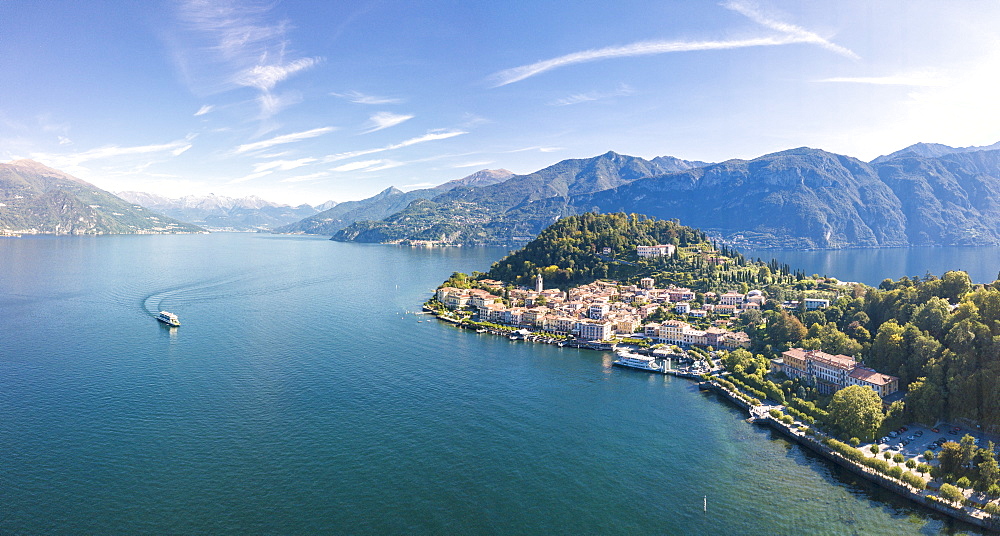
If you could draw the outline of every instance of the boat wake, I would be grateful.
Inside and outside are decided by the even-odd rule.
[[[142,309],[153,318],[166,307],[181,308],[188,304],[223,299],[260,296],[289,291],[306,287],[324,284],[340,278],[336,275],[326,275],[319,277],[290,281],[277,277],[262,277],[236,276],[189,283],[156,291],[145,296],[141,300]]]

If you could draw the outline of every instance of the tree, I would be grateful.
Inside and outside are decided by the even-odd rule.
[[[824,324],[816,323],[809,328],[806,338],[802,340],[802,346],[809,349],[821,350],[828,353],[835,354],[854,355],[861,351],[862,345],[848,336],[848,335],[840,331],[834,323],[828,323]]]
[[[849,435],[869,439],[873,438],[885,418],[882,408],[882,402],[878,395],[871,389],[857,385],[853,385],[837,391],[833,396],[827,410],[830,416],[830,421],[833,425]]]
[[[939,491],[942,498],[952,503],[958,503],[964,501],[965,497],[963,492],[958,488],[952,485],[946,483],[941,485]]]
[[[938,458],[942,472],[948,474],[952,474],[958,471],[961,466],[962,458],[962,453],[959,444],[953,441],[948,441],[943,444],[940,454],[938,454]]]
[[[996,485],[1000,478],[1000,465],[994,457],[991,450],[985,459],[978,466],[979,477],[976,483],[976,490],[985,491]]]
[[[976,446],[976,439],[967,433],[960,441],[961,464],[963,468],[971,468],[974,460],[979,450]]]
[[[934,422],[943,415],[945,402],[944,398],[939,387],[930,382],[925,377],[921,377],[909,385],[906,404],[913,413],[913,418],[918,422],[930,424]]]

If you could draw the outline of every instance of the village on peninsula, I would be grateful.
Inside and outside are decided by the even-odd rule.
[[[937,315],[961,314],[965,300],[1000,296],[997,285],[973,288],[962,273],[950,272],[942,278],[887,280],[877,289],[818,275],[807,276],[775,262],[751,261],[674,222],[655,222],[635,215],[583,215],[561,219],[526,247],[495,263],[489,273],[453,274],[424,305],[440,319],[462,327],[523,340],[631,354],[692,365],[679,370],[663,365],[662,372],[698,380],[700,389],[711,391],[747,410],[752,420],[769,427],[827,460],[875,484],[943,514],[983,528],[1000,528],[1000,466],[993,441],[997,426],[983,427],[968,419],[947,420],[941,403],[927,400],[931,382],[903,368],[905,378],[868,364],[888,362],[878,352],[900,325],[894,317],[877,327],[862,309],[876,313],[882,299],[911,288],[928,295]],[[910,307],[910,317],[920,317],[924,310]],[[631,230],[645,236],[622,239]]]

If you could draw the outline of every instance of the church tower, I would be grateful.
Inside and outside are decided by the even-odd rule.
[[[536,277],[535,291],[540,293],[543,289],[543,279],[541,274],[539,273]]]

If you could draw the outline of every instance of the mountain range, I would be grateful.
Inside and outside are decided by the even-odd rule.
[[[0,164],[0,234],[46,234],[67,235],[181,233],[204,232],[201,228],[163,215],[129,202],[80,179],[30,160],[18,160]]]
[[[300,221],[319,212],[337,206],[336,202],[330,201],[317,208],[306,204],[294,207],[267,201],[255,196],[235,198],[210,194],[206,196],[186,196],[178,198],[172,198],[136,191],[116,192],[119,197],[182,221],[189,222],[213,231],[247,231],[268,230]]]
[[[406,209],[413,201],[429,199],[456,188],[479,188],[502,182],[515,175],[504,168],[496,170],[482,170],[465,177],[447,182],[432,188],[421,189],[404,192],[394,187],[387,188],[378,194],[364,200],[344,202],[300,221],[275,229],[278,233],[296,233],[330,235],[356,222],[363,220],[379,220]]]
[[[663,157],[647,160],[611,152],[588,159],[565,160],[529,175],[516,175],[494,185],[453,188],[432,197],[427,192],[394,213],[378,218],[356,215],[357,221],[335,232],[333,240],[368,242],[395,242],[407,240],[430,240],[453,244],[511,246],[525,243],[559,217],[586,212],[635,212],[663,219],[677,219],[731,243],[767,247],[833,248],[923,245],[967,245],[1000,244],[1000,146],[955,148],[939,144],[917,144],[869,162],[812,148],[791,149],[748,160],[735,159],[713,164]]]

